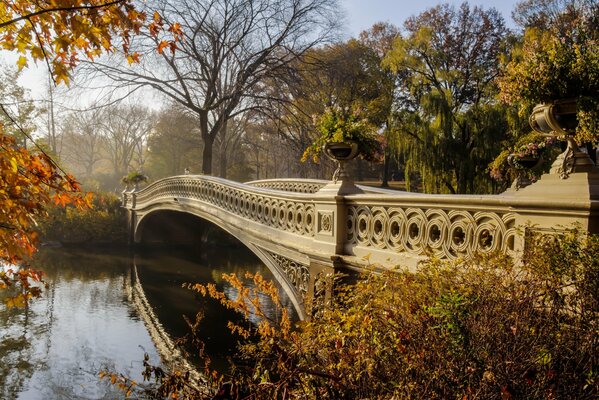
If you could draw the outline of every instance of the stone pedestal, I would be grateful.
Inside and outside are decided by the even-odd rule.
[[[553,173],[543,175],[538,182],[512,194],[514,200],[513,207],[517,214],[516,226],[528,226],[547,230],[565,228],[570,228],[575,224],[583,231],[587,231],[595,234],[599,233],[599,169],[595,167],[585,166],[586,172],[572,172],[567,179],[560,178],[560,175]]]

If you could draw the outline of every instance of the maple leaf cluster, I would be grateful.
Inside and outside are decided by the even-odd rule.
[[[41,0],[37,1],[5,0],[0,3],[0,49],[15,51],[20,54],[17,63],[19,69],[27,67],[30,59],[45,61],[57,84],[63,82],[69,84],[69,70],[78,64],[82,55],[90,61],[102,54],[115,51],[117,45],[121,45],[127,59],[130,63],[139,61],[139,54],[129,51],[131,38],[146,25],[146,14],[134,7],[131,0]],[[182,33],[179,26],[163,26],[160,16],[155,14],[147,28],[154,37],[165,28],[172,34],[173,40],[160,42],[160,52],[167,46],[173,50],[177,47],[175,42],[181,39]]]
[[[37,234],[36,230],[37,220],[47,215],[47,207],[52,204],[64,206],[70,205],[82,208],[91,206],[92,194],[82,192],[78,182],[71,176],[60,171],[52,160],[43,153],[36,154],[16,145],[14,137],[4,134],[0,125],[0,260],[13,264],[18,263],[35,252],[36,248]]]
[[[148,30],[151,36],[156,37],[162,32],[168,32],[170,39],[159,41],[157,50],[161,54],[167,47],[174,53],[178,41],[183,40],[183,33],[179,24],[166,25],[158,13],[154,13],[151,20],[146,24],[146,14],[134,7],[132,0],[2,0],[0,4],[0,49],[17,52],[19,56],[17,62],[20,71],[29,66],[29,60],[45,62],[56,84],[69,84],[69,71],[77,65],[82,57],[92,61],[101,54],[115,52],[120,45],[129,63],[139,62],[139,54],[130,51],[131,38],[144,28]],[[75,178],[60,169],[52,159],[43,152],[33,153],[17,145],[14,138],[0,124],[0,262],[18,264],[35,252],[37,240],[37,220],[47,216],[47,208],[51,203],[65,207],[69,205],[82,208],[91,207],[92,193],[83,193]],[[33,284],[41,281],[41,274],[28,268],[4,269],[0,264],[0,289],[12,288],[19,293],[7,300],[16,306],[26,304],[29,298],[39,296],[41,289]]]

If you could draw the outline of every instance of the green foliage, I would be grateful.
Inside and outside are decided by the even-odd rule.
[[[390,33],[378,31],[365,39],[366,43],[353,39],[346,42],[311,50],[302,57],[302,62],[295,65],[297,76],[289,85],[288,91],[279,94],[285,98],[291,93],[293,107],[282,107],[277,116],[284,127],[284,132],[288,132],[292,149],[296,151],[303,160],[318,158],[321,153],[322,140],[319,126],[310,116],[326,114],[328,108],[340,108],[350,114],[360,109],[358,119],[366,119],[371,130],[384,133],[387,119],[390,113],[394,85],[393,74],[381,67],[379,51],[385,51],[384,38]],[[301,165],[300,174],[306,174],[307,169],[315,171],[309,175],[322,177],[329,174],[325,170],[327,163],[320,163],[325,167],[316,168],[312,162]]]
[[[48,210],[50,216],[40,223],[40,235],[42,241],[56,241],[66,244],[85,244],[126,243],[127,239],[125,210],[121,206],[120,199],[112,193],[96,194],[93,200],[92,208],[83,210],[72,207],[61,208],[53,207]]]
[[[560,150],[555,145],[555,141],[551,138],[547,138],[540,134],[535,132],[531,132],[517,140],[515,145],[510,148],[503,151],[489,164],[489,173],[492,178],[499,182],[509,183],[515,179],[517,174],[517,170],[526,169],[518,161],[527,157],[538,158],[542,158],[542,164],[531,169],[527,169],[526,173],[530,179],[536,180],[543,172],[547,172],[552,162],[556,157]],[[509,158],[512,157],[512,165],[510,165]]]
[[[406,181],[409,185],[409,176],[416,172],[421,176],[424,192],[470,193],[490,191],[490,181],[486,173],[486,166],[499,152],[497,144],[504,140],[508,131],[507,109],[496,102],[497,87],[492,81],[498,73],[498,57],[504,51],[503,44],[507,32],[501,17],[494,9],[484,10],[464,3],[459,9],[446,5],[437,6],[405,21],[406,34],[396,39],[393,46],[384,59],[384,65],[396,73],[398,87],[392,128],[397,138],[393,142],[400,157],[406,160]]]
[[[132,171],[134,172],[130,172],[127,176],[122,177],[121,182],[127,185],[132,184],[138,184],[143,182],[147,182],[148,178],[148,177],[140,172],[136,171]]]
[[[599,139],[597,127],[599,116],[599,31],[596,24],[599,18],[599,4],[581,2],[564,8],[555,16],[547,21],[543,27],[530,27],[526,29],[522,42],[513,48],[510,57],[503,59],[503,74],[498,81],[501,91],[501,98],[507,103],[520,102],[522,112],[526,111],[530,105],[562,99],[577,99],[579,125],[576,132],[576,137],[579,142],[595,141]]]
[[[193,172],[201,171],[201,161],[198,157],[203,147],[201,137],[194,132],[200,122],[181,110],[176,104],[169,104],[167,110],[159,114],[158,122],[150,134],[148,141],[148,156],[147,167],[143,168],[153,177],[158,178],[182,174],[187,167]]]
[[[382,150],[380,141],[378,140],[375,131],[375,127],[370,124],[367,119],[361,117],[359,110],[333,106],[325,109],[324,113],[318,117],[314,116],[314,123],[321,134],[316,139],[305,151],[302,157],[302,161],[306,160],[311,156],[314,162],[318,162],[324,144],[328,143],[345,142],[353,141],[357,143],[360,155],[363,159],[370,160],[375,160]]]

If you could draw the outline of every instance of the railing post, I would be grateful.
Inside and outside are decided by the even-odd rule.
[[[342,180],[344,181],[331,182],[315,193],[314,197],[315,201],[315,217],[316,217],[314,241],[316,246],[319,246],[319,250],[332,256],[343,255],[346,242],[348,237],[347,230],[347,207],[345,201],[345,195],[364,193],[350,180]]]
[[[135,209],[136,203],[136,196],[135,189],[129,190],[128,192],[126,188],[122,193],[122,205],[127,211],[127,236],[128,244],[130,245],[135,243],[135,233],[136,219],[137,217]]]
[[[512,194],[514,200],[513,209],[516,214],[516,225],[533,231],[546,232],[577,227],[583,232],[599,234],[599,170],[596,166],[585,172],[572,172],[567,179],[562,179],[559,175],[554,173],[544,174],[539,181]],[[526,233],[525,231],[520,244],[516,250],[522,250],[525,245]]]

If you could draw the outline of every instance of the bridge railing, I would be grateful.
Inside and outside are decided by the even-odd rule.
[[[331,182],[330,181],[314,179],[282,178],[277,178],[273,179],[267,179],[251,181],[244,183],[251,186],[275,190],[300,193],[315,193]],[[357,187],[365,193],[375,193],[393,195],[402,192],[394,189],[388,189],[362,185],[357,185]]]
[[[518,191],[511,190],[499,195],[439,195],[404,193],[386,195],[360,194],[345,196],[344,200],[347,216],[347,239],[344,252],[355,256],[378,255],[378,260],[386,260],[390,254],[412,255],[418,257],[430,254],[449,259],[481,253],[500,251],[514,255],[524,250],[530,243],[531,232],[553,235],[566,229],[577,228],[584,232],[599,233],[599,171],[595,169],[588,173],[575,173],[565,180],[554,174],[544,174],[540,181]]]
[[[458,196],[426,195],[406,193],[402,195],[355,195],[346,197],[347,211],[347,234],[346,253],[364,255],[373,251],[382,251],[388,253],[403,253],[417,256],[433,254],[441,258],[455,258],[480,252],[490,252],[498,250],[505,252],[513,252],[516,246],[517,232],[515,225],[516,215],[507,202],[499,196]]]
[[[500,251],[510,253],[521,251],[525,246],[526,230],[550,230],[578,223],[584,231],[595,232],[599,230],[599,204],[595,187],[599,187],[599,172],[588,174],[574,174],[566,182],[553,175],[544,175],[540,182],[522,190],[498,195],[430,195],[362,187],[348,192],[344,183],[335,184],[323,181],[282,179],[255,181],[244,184],[213,177],[186,175],[163,179],[138,192],[124,194],[123,203],[128,209],[137,210],[159,201],[196,201],[213,206],[246,220],[281,231],[301,236],[303,245],[309,244],[311,254],[334,256],[372,257],[372,261],[391,265],[401,258],[419,259],[430,254],[450,259],[482,252]]]
[[[251,186],[268,189],[290,192],[303,193],[316,193],[329,182],[325,180],[309,179],[283,179],[280,178],[276,179],[271,179],[257,180],[246,182],[246,184]]]
[[[251,186],[225,180],[220,178],[205,176],[184,175],[166,178],[155,182],[138,192],[125,192],[123,202],[126,207],[136,209],[143,208],[150,204],[162,201],[176,201],[197,200],[220,208],[232,214],[270,227],[304,236],[314,236],[315,216],[314,203],[310,194],[278,191]]]

